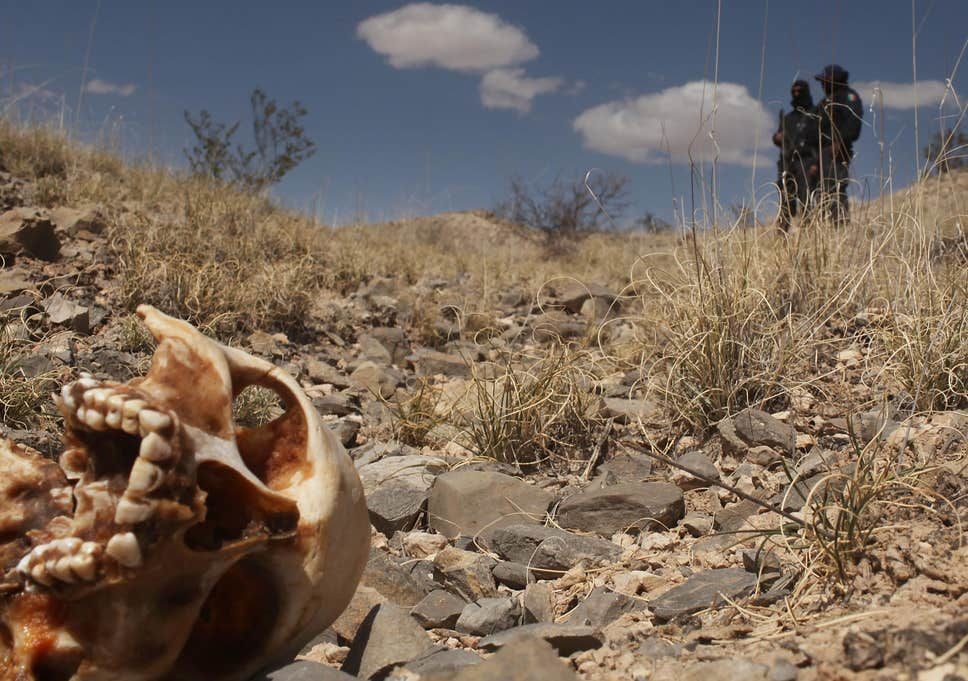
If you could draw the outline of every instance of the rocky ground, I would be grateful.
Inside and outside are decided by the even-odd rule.
[[[247,331],[235,342],[295,375],[353,457],[366,491],[372,525],[370,561],[355,598],[340,619],[304,650],[299,660],[267,675],[277,681],[344,679],[442,680],[505,679],[678,679],[774,681],[825,679],[968,680],[968,556],[963,529],[968,501],[968,413],[954,410],[907,414],[876,398],[862,344],[818,346],[814,360],[822,390],[802,390],[780,410],[747,408],[704,430],[682,428],[657,401],[654,387],[638,366],[602,350],[600,328],[614,344],[635,332],[622,318],[625,294],[593,282],[562,280],[539,291],[502,290],[490,308],[467,314],[462,279],[425,277],[415,283],[379,275],[345,295],[333,293],[316,299],[304,333]],[[5,315],[4,386],[47,391],[81,371],[121,381],[143,372],[152,347],[116,290],[117,252],[109,242],[115,213],[96,205],[25,206],[26,181],[4,173],[0,222],[0,309]],[[4,436],[55,456],[60,428],[50,402],[39,419],[28,396],[5,405]],[[238,419],[262,422],[278,408],[271,398],[256,392],[240,397]],[[831,321],[833,335],[877,324],[877,310]],[[433,318],[414,324],[415,309],[433,304]]]

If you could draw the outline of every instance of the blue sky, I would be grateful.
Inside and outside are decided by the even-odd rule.
[[[19,115],[75,122],[84,135],[112,139],[130,158],[148,155],[169,165],[184,166],[181,150],[192,141],[181,112],[206,108],[218,119],[247,121],[249,91],[259,85],[282,104],[298,98],[310,112],[304,122],[319,151],[274,189],[284,203],[339,223],[361,216],[370,220],[492,206],[503,195],[512,174],[540,183],[556,177],[576,178],[593,168],[628,175],[634,214],[650,211],[671,219],[676,196],[688,206],[691,194],[687,150],[709,162],[718,146],[717,191],[722,204],[770,199],[776,152],[767,140],[794,76],[811,76],[829,61],[845,65],[869,105],[874,81],[880,81],[884,116],[870,112],[858,149],[855,173],[876,194],[881,165],[893,164],[895,183],[908,183],[915,173],[914,105],[918,103],[921,138],[938,129],[939,101],[946,98],[945,114],[957,114],[968,91],[968,54],[945,89],[968,35],[968,4],[961,0],[916,0],[913,20],[911,3],[889,0],[793,2],[723,2],[716,43],[716,1],[533,1],[468,3],[183,1],[5,0],[0,3],[0,102],[17,102]],[[912,21],[917,24],[917,92],[913,87]]]

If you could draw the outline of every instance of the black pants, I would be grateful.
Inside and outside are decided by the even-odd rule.
[[[785,230],[789,227],[792,217],[805,214],[809,199],[815,186],[811,179],[810,167],[816,164],[815,160],[806,158],[796,155],[786,163],[782,160],[778,163],[778,185],[780,193],[780,214],[779,219],[780,227]]]
[[[829,219],[836,224],[843,224],[847,222],[849,217],[849,202],[847,194],[849,179],[849,169],[852,156],[850,152],[834,154],[831,147],[826,147],[821,150],[819,171],[821,180],[820,184],[822,191],[820,197],[821,205]]]

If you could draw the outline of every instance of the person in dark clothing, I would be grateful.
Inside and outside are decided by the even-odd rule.
[[[822,193],[822,200],[832,220],[839,225],[847,222],[849,210],[847,192],[850,164],[853,158],[853,145],[860,136],[863,119],[863,105],[857,92],[848,86],[848,72],[838,65],[833,64],[826,67],[814,77],[822,83],[825,96],[817,108],[818,115],[820,152],[818,165],[815,174],[819,176]]]
[[[818,152],[817,116],[808,82],[804,80],[796,80],[791,87],[791,111],[785,114],[781,111],[780,125],[773,137],[773,142],[781,151],[778,163],[778,184],[780,195],[780,208],[778,227],[784,231],[788,231],[793,216],[804,213],[811,193],[815,188],[816,180],[811,181],[810,168],[817,164]]]

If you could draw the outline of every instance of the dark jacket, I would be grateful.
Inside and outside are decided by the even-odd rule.
[[[782,139],[778,145],[781,149],[781,155],[779,163],[781,170],[788,169],[792,164],[806,163],[817,157],[818,149],[818,117],[815,107],[796,107],[781,118],[780,125],[777,131]]]
[[[845,85],[837,85],[829,98],[825,97],[818,106],[820,142],[822,148],[843,156],[841,160],[849,161],[853,154],[853,144],[859,137],[862,129],[863,109],[861,99],[855,90]]]

